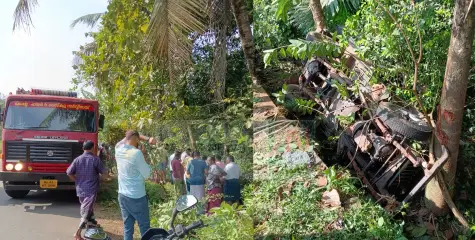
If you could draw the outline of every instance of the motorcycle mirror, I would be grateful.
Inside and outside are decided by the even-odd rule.
[[[197,198],[192,195],[183,195],[181,196],[180,196],[176,203],[176,208],[178,212],[181,212],[186,210],[194,206],[198,202]]]

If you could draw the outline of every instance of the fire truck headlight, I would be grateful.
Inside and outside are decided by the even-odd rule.
[[[14,166],[13,164],[7,164],[5,167],[6,170],[9,171],[13,170]]]
[[[21,163],[17,163],[15,166],[15,170],[18,171],[22,170],[23,166],[23,164]]]

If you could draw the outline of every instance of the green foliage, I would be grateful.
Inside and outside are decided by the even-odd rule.
[[[223,203],[221,207],[213,210],[214,214],[210,217],[200,216],[196,214],[196,207],[191,210],[180,213],[175,221],[181,224],[188,225],[201,218],[208,226],[197,230],[195,235],[191,235],[188,239],[237,239],[238,237],[242,239],[253,239],[254,232],[252,219],[242,206],[237,208],[233,206]],[[172,211],[175,206],[176,199],[173,185],[168,183],[164,185],[157,184],[147,181],[145,185],[150,204],[151,226],[167,229],[171,219]],[[118,187],[116,178],[113,181],[102,184],[98,197],[98,201],[101,205],[110,207],[118,211],[117,193]]]
[[[336,118],[339,122],[342,127],[342,128],[346,128],[351,126],[355,121],[355,113],[352,113],[348,116],[336,116]]]
[[[395,220],[380,206],[368,198],[364,197],[363,193],[356,185],[359,181],[351,177],[350,173],[346,170],[329,168],[324,173],[303,167],[290,170],[285,168],[271,174],[260,181],[245,187],[246,203],[252,216],[257,223],[256,232],[258,239],[272,239],[276,237],[284,239],[403,239],[403,222]],[[342,202],[351,201],[350,207],[339,210],[324,207],[321,203],[323,191],[336,188],[340,196]],[[327,177],[328,185],[320,187],[312,182],[318,175]],[[334,224],[339,220],[345,225],[341,230],[327,229]],[[293,187],[283,193],[280,201],[278,200],[281,189],[293,182]]]
[[[350,12],[356,12],[359,8],[361,4],[361,0],[320,0],[323,8],[327,8],[331,15],[334,15],[340,11],[340,9],[344,9]]]
[[[276,18],[277,9],[278,5],[274,4],[274,0],[255,0],[253,5],[254,7],[253,12],[254,26],[253,36],[256,47],[257,50],[273,48],[287,44],[290,39],[304,38],[306,31],[301,31],[291,23],[280,20]]]
[[[275,0],[272,4],[276,6],[275,19],[285,22],[289,21],[294,26],[306,33],[315,29],[313,17],[309,5],[309,0]],[[327,27],[330,31],[335,31],[337,26],[345,23],[346,19],[355,13],[359,8],[361,4],[361,0],[321,0],[321,4],[323,8]]]
[[[341,53],[342,47],[336,44],[329,42],[321,41],[317,42],[313,41],[297,40],[291,39],[289,45],[267,50],[264,51],[264,62],[266,67],[273,63],[278,62],[279,56],[283,58],[291,57],[300,60],[306,60],[311,58],[315,56],[322,57],[336,57]]]
[[[254,232],[252,220],[245,210],[241,207],[236,208],[223,202],[221,207],[213,210],[214,214],[208,217],[197,215],[197,209],[195,206],[193,209],[182,212],[176,218],[175,223],[179,224],[188,225],[197,220],[201,219],[209,226],[196,230],[196,234],[191,235],[186,239],[253,239]],[[172,210],[175,205],[175,199],[169,199],[168,201],[158,204],[152,204],[150,212],[151,214],[151,226],[167,229],[172,216]]]
[[[174,190],[172,184],[161,185],[146,181],[145,183],[146,193],[148,196],[151,204],[156,204],[161,203],[168,200],[171,196],[174,196]],[[98,195],[98,202],[105,205],[111,205],[118,204],[117,200],[118,196],[118,182],[117,178],[113,178],[112,181],[106,182],[101,182],[100,189]]]
[[[286,102],[285,103],[284,105],[289,109],[296,112],[303,114],[312,114],[314,110],[314,108],[313,108],[316,104],[316,102],[312,100],[299,99],[297,98]]]
[[[237,239],[247,239],[249,240],[254,239],[254,230],[253,221],[244,208],[240,206],[236,208],[224,202],[220,208],[212,209],[213,215],[212,214],[209,220],[210,227],[204,228],[199,231],[198,234],[202,239],[230,239],[228,240]]]
[[[288,93],[286,84],[284,84],[281,91],[277,93],[275,93],[271,94],[275,97],[276,97],[277,103],[282,104],[288,109],[295,112],[303,114],[312,114],[314,110],[314,106],[316,105],[316,102],[312,100],[301,99],[299,98],[286,99],[286,96]]]
[[[103,112],[109,117],[108,121],[116,125],[130,125],[137,126],[140,119],[151,119],[159,115],[173,99],[167,86],[167,73],[143,61],[144,53],[141,46],[149,20],[148,15],[139,9],[146,9],[151,10],[153,2],[140,0],[132,2],[121,0],[110,1],[107,12],[102,17],[102,25],[98,32],[87,34],[92,37],[97,49],[89,55],[81,54],[82,63],[76,67],[76,77],[72,82],[79,87],[88,85],[96,87]]]
[[[376,68],[374,78],[386,84],[392,92],[406,100],[413,102],[415,100],[410,87],[404,86],[412,86],[413,81],[414,65],[410,52],[402,34],[388,14],[379,6],[375,0],[366,0],[358,12],[346,22],[345,35],[354,39],[361,57],[373,63]],[[453,5],[453,1],[443,1],[433,0],[418,2],[414,10],[409,0],[402,1],[382,1],[385,5],[402,25],[411,45],[417,61],[419,50],[418,28],[422,37],[422,60],[420,66],[418,80],[418,86],[423,86],[421,96],[424,105],[430,108],[437,102],[444,76],[447,52],[450,40],[451,16]]]

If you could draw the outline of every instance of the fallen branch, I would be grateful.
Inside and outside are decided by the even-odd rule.
[[[270,123],[263,126],[258,127],[254,128],[254,131],[256,131],[252,134],[256,135],[262,132],[278,126],[280,126],[290,122],[294,122],[291,120],[282,120],[278,121],[273,121]]]
[[[467,221],[457,208],[454,203],[448,191],[442,174],[439,170],[436,176],[437,181],[436,181],[439,186],[444,197],[444,199],[454,215],[457,219],[466,229],[470,228],[470,227]],[[434,147],[433,145],[436,141],[434,140],[436,136],[435,137],[435,132],[434,132],[431,139],[431,143],[429,147],[429,164],[431,165],[435,163]],[[431,117],[431,123],[435,126],[434,120]]]
[[[442,173],[439,171],[436,176],[437,182],[443,194],[444,198],[455,217],[466,229],[470,228],[469,224],[465,218],[460,212],[455,205],[447,189]]]

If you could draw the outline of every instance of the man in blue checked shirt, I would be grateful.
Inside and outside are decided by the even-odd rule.
[[[99,188],[100,176],[103,175],[107,177],[107,172],[108,173],[99,157],[95,156],[92,152],[95,144],[91,141],[86,141],[83,145],[84,153],[75,159],[74,160],[67,170],[67,175],[75,182],[77,195],[81,204],[80,210],[81,220],[79,227],[74,236],[75,240],[82,240],[81,232],[85,227],[88,222],[94,225],[98,225],[95,219],[93,209]]]

